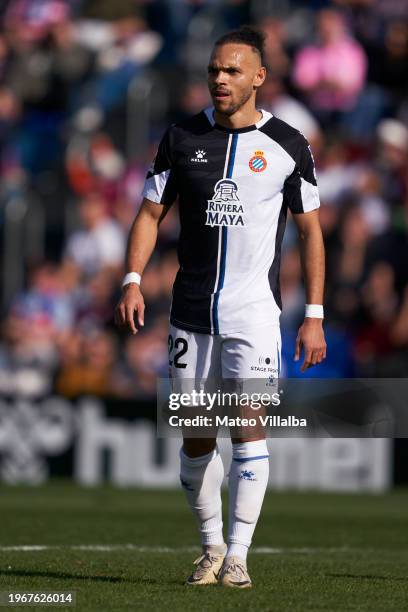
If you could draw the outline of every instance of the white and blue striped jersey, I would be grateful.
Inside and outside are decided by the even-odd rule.
[[[157,155],[146,178],[143,196],[153,202],[170,205],[178,198],[181,231],[178,246],[180,268],[174,284],[170,321],[178,328],[209,334],[227,334],[279,322],[281,303],[279,280],[280,255],[288,208],[295,214],[308,212],[320,207],[313,160],[308,143],[301,133],[264,110],[258,124],[239,129],[228,129],[215,123],[212,107],[187,120],[170,127],[161,141]]]

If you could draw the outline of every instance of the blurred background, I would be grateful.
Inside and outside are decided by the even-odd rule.
[[[8,481],[42,481],[49,474],[66,473],[67,460],[92,471],[84,441],[71,450],[77,435],[106,415],[154,419],[157,376],[167,376],[167,326],[172,284],[178,268],[176,246],[179,231],[176,204],[161,227],[157,249],[143,277],[142,288],[146,303],[146,326],[135,338],[114,329],[112,312],[119,297],[127,233],[138,208],[146,169],[167,126],[208,106],[206,68],[213,41],[223,33],[248,22],[265,31],[268,79],[259,93],[259,105],[302,131],[312,145],[321,197],[321,219],[327,251],[326,332],[329,353],[325,363],[307,373],[311,377],[407,377],[408,368],[408,0],[70,0],[0,0],[0,171],[1,287],[0,392],[4,399],[0,406],[1,477]],[[295,229],[289,218],[282,254],[281,282],[284,311],[282,316],[284,376],[298,376],[300,367],[293,362],[294,340],[304,312],[304,296]],[[101,425],[97,446],[120,449],[124,442],[112,419],[112,426]],[[84,396],[91,398],[82,412],[71,409]],[[51,467],[39,458],[43,453],[56,456]],[[102,456],[94,468],[102,479],[105,464]],[[154,452],[157,465],[164,462],[159,443]],[[385,486],[392,479],[390,466],[382,482]],[[365,460],[369,467],[374,447]]]

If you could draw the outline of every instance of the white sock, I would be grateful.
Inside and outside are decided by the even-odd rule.
[[[192,458],[187,456],[181,448],[180,453],[180,480],[191,509],[198,519],[201,541],[203,547],[224,545],[223,530],[222,514],[221,487],[224,475],[224,467],[217,446],[211,453],[198,457]]]
[[[262,506],[269,475],[269,453],[267,448],[266,439],[248,442],[233,444],[233,456],[229,476],[229,527],[227,556],[237,556],[246,561],[247,554]]]

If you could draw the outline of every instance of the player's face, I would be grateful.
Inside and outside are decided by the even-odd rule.
[[[265,76],[265,69],[261,66],[260,57],[249,45],[230,43],[224,45],[216,46],[211,57],[208,69],[208,85],[215,109],[219,112],[231,116],[245,105],[251,98],[255,99],[256,89],[263,83]]]

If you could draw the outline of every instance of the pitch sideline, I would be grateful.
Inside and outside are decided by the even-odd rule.
[[[133,551],[139,553],[168,553],[172,554],[183,553],[195,553],[200,549],[196,546],[174,547],[150,546],[142,546],[131,544],[123,544],[121,545],[14,545],[0,545],[0,552],[39,552],[51,550],[68,550],[90,552],[104,552]],[[283,554],[331,554],[355,552],[363,551],[363,549],[352,549],[348,547],[309,548],[311,547],[295,548],[253,547],[250,552],[254,554],[276,555]],[[363,552],[368,552],[365,548]]]

